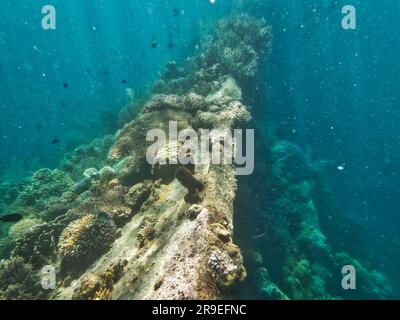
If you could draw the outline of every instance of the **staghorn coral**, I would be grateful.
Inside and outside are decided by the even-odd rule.
[[[73,275],[84,269],[102,255],[110,247],[117,237],[117,229],[115,225],[111,220],[103,219],[97,215],[93,214],[88,214],[69,224],[61,234],[58,247],[61,258],[61,271],[65,274],[70,273]]]

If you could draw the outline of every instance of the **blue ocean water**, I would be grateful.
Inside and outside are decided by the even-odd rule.
[[[270,56],[264,61],[256,79],[257,85],[248,87],[248,100],[257,130],[261,135],[271,134],[299,145],[310,162],[319,172],[326,195],[323,202],[326,212],[320,214],[322,228],[335,248],[346,251],[358,258],[368,260],[372,268],[384,272],[391,281],[395,297],[400,297],[400,279],[396,268],[400,263],[400,201],[400,158],[399,119],[400,92],[397,87],[400,80],[400,5],[398,1],[351,1],[357,9],[357,30],[343,30],[341,9],[349,1],[281,0],[242,1],[238,0],[218,0],[213,5],[207,0],[154,0],[150,1],[108,0],[95,1],[83,0],[68,1],[50,0],[57,9],[57,29],[45,31],[41,27],[41,9],[48,1],[35,0],[5,1],[0,2],[3,18],[0,22],[0,179],[3,185],[21,182],[41,167],[56,168],[64,154],[81,144],[119,129],[117,113],[135,97],[139,97],[149,90],[169,60],[181,61],[199,53],[199,40],[214,28],[219,19],[234,13],[245,12],[265,19],[272,26],[273,38]]]

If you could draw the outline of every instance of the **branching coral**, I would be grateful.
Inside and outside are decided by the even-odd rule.
[[[228,73],[240,78],[243,77],[250,77],[254,76],[257,70],[259,62],[259,57],[269,48],[271,39],[271,28],[266,25],[264,20],[258,20],[246,14],[237,17],[233,17],[222,21],[216,29],[216,35],[207,54],[207,60],[211,63],[219,63],[226,69]]]
[[[40,210],[51,203],[55,203],[60,202],[62,195],[74,186],[74,181],[70,178],[68,174],[61,170],[57,169],[53,170],[47,169],[40,169],[33,175],[31,184],[25,187],[23,191],[20,194],[18,201],[24,206],[35,206]]]
[[[13,299],[17,300],[24,299],[31,299],[35,298],[38,293],[38,287],[37,289],[38,280],[35,274],[32,266],[24,262],[23,258],[18,257],[8,260],[0,260],[0,299]]]
[[[148,112],[166,109],[174,109],[186,111],[195,111],[204,109],[206,106],[206,104],[203,97],[195,93],[191,92],[186,95],[182,96],[172,95],[157,95],[153,96],[151,100],[147,103],[145,107],[145,111]]]
[[[43,223],[43,221],[37,218],[32,217],[28,217],[28,218],[23,219],[16,223],[11,227],[9,231],[9,235],[12,239],[17,240],[23,237],[26,233],[31,232],[32,232],[33,228]]]

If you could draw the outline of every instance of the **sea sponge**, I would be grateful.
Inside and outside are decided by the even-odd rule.
[[[59,253],[61,257],[61,270],[64,274],[69,273],[74,275],[81,270],[83,270],[108,250],[117,237],[117,227],[111,220],[103,218],[95,214],[88,214],[74,221],[67,226],[60,236],[59,245]]]

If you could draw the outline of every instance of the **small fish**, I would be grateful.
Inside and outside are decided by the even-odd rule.
[[[5,181],[2,180],[0,180],[0,184],[1,184]]]
[[[97,214],[100,219],[108,221],[109,219],[110,221],[110,218],[107,212],[103,211],[98,211]]]
[[[86,73],[91,74],[91,70],[87,69],[86,70],[85,69]]]
[[[113,225],[114,224],[113,220],[112,220],[107,212],[100,210],[98,210],[97,213],[98,218]]]
[[[169,49],[173,49],[174,48],[174,44],[170,41],[167,46],[168,48]]]
[[[63,84],[64,88],[68,88],[69,87],[68,83],[65,83]]]
[[[173,16],[179,16],[180,14],[180,10],[175,8],[174,10],[173,8],[172,14],[173,12]]]
[[[152,43],[151,47],[154,48],[158,47],[157,46],[157,43],[153,42],[155,43]]]
[[[52,144],[56,144],[59,143],[59,139],[58,138],[54,138],[51,142]]]
[[[65,103],[63,102],[61,103],[63,107],[65,107]]]
[[[265,233],[254,235],[255,236],[251,237],[251,240],[256,240],[262,238],[267,235],[267,232],[263,232]]]
[[[127,84],[127,80],[121,80],[121,83],[126,84]]]
[[[37,131],[40,131],[42,127],[39,125],[37,125],[36,128]]]
[[[108,70],[104,70],[103,73],[106,75],[110,73]]]
[[[8,223],[13,222],[17,222],[24,218],[23,217],[22,215],[17,213],[12,213],[14,214],[11,214],[0,216],[0,221],[3,222]]]

